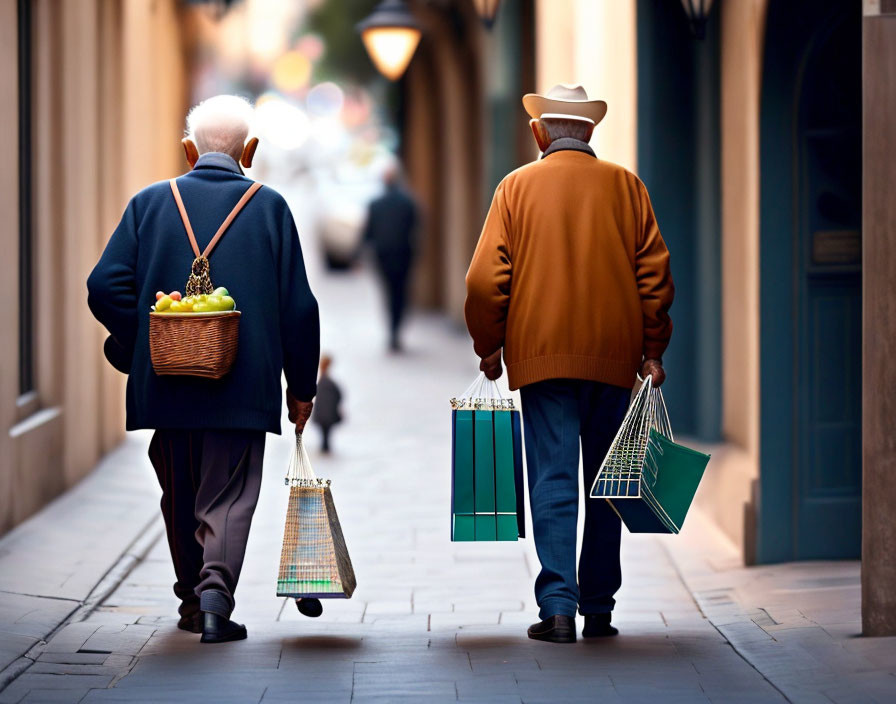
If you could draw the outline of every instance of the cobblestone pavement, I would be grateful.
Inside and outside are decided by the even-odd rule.
[[[197,636],[177,631],[172,570],[157,511],[158,492],[145,453],[147,434],[136,434],[87,481],[0,541],[0,666],[0,702],[362,702],[385,701],[580,702],[662,702],[891,701],[896,699],[896,639],[853,638],[858,631],[858,563],[812,563],[748,569],[738,566],[732,549],[695,513],[682,537],[624,536],[624,583],[614,620],[623,632],[618,638],[563,646],[528,641],[524,629],[537,618],[531,586],[537,564],[532,543],[453,544],[448,541],[449,469],[449,398],[465,389],[476,370],[467,340],[445,319],[420,316],[411,323],[405,355],[386,355],[378,290],[369,275],[354,273],[336,277],[313,277],[322,305],[324,348],[336,357],[333,374],[346,390],[346,423],[335,432],[335,454],[327,459],[316,452],[317,434],[308,432],[317,474],[329,477],[360,586],[351,600],[325,602],[324,616],[313,621],[299,615],[291,601],[275,598],[275,581],[287,492],[282,481],[292,443],[289,436],[268,438],[264,483],[237,598],[235,618],[248,624],[249,640],[223,645],[199,645]]]

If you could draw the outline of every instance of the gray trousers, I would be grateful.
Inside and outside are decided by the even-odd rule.
[[[236,430],[157,430],[150,443],[149,454],[163,492],[161,504],[177,581],[174,586],[175,593],[181,600],[180,615],[190,617],[202,609],[228,617],[234,608],[234,594],[241,571],[251,523],[260,491],[265,438],[264,431]]]

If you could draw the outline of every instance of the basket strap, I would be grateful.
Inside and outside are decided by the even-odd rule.
[[[197,258],[201,256],[195,236],[175,179],[170,179],[169,183],[188,237],[194,253]]]
[[[207,258],[212,250],[224,234],[238,214],[258,190],[261,188],[262,184],[253,182],[237,203],[224,221],[220,226],[204,251],[201,255]]]
[[[169,183],[193,251],[197,258],[201,256],[207,258],[210,253],[224,234],[239,213],[257,191],[261,188],[262,184],[253,182],[222,223],[204,251],[200,253],[194,233],[175,179],[170,179]]]

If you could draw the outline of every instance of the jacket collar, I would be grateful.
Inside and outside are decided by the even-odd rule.
[[[239,165],[230,155],[216,152],[208,152],[200,155],[193,169],[216,169],[228,171],[238,174],[243,174],[242,170]]]
[[[567,150],[583,152],[593,157],[597,157],[589,144],[580,140],[568,137],[564,137],[552,141],[540,158],[544,158],[556,152]]]

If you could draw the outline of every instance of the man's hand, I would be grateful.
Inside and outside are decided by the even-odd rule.
[[[497,351],[487,357],[481,359],[480,371],[484,372],[486,377],[490,380],[494,381],[501,377],[503,371],[501,359],[502,354],[502,350],[498,349]]]
[[[313,401],[301,401],[297,399],[287,389],[286,396],[289,421],[295,423],[297,433],[302,433],[312,411],[313,405]]]
[[[642,364],[640,371],[640,376],[645,379],[649,374],[652,378],[652,383],[653,387],[660,387],[665,380],[666,376],[661,360],[653,359],[646,359]]]

